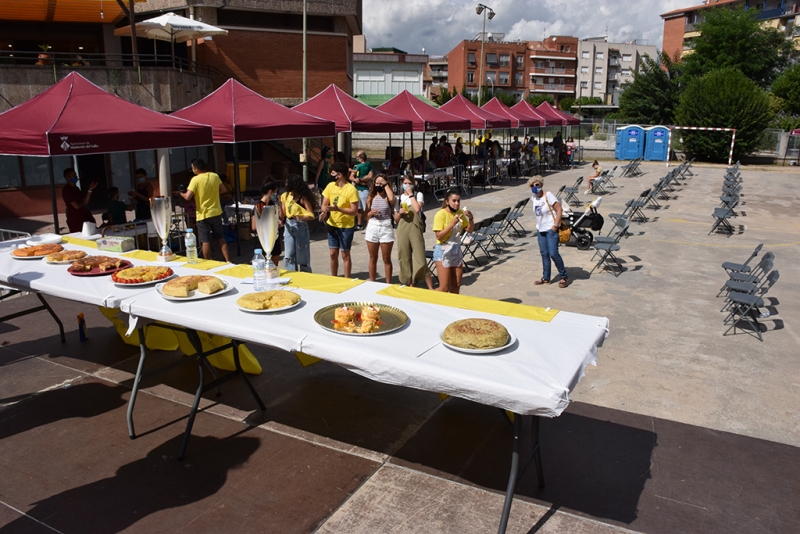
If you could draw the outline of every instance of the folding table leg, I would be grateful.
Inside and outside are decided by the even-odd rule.
[[[203,355],[198,355],[198,365],[199,381],[196,393],[191,409],[177,459],[181,462],[184,458],[194,421],[197,412],[204,388],[204,370]]]
[[[241,367],[238,348],[239,342],[235,340],[232,341],[233,348],[234,362],[237,370],[242,379],[243,380],[262,411],[266,410],[266,407],[262,400],[242,369]]]
[[[46,301],[42,295],[42,294],[37,292],[36,294],[41,303],[45,308],[58,325],[60,332],[60,338],[62,343],[66,342],[65,334],[62,322],[61,321],[50,306]]]
[[[140,345],[140,358],[133,384],[132,390],[128,405],[127,414],[127,420],[129,437],[134,440],[136,436],[132,417],[136,398],[140,382],[142,377],[142,373],[146,356],[145,335],[144,327],[139,325],[138,330]]]
[[[534,415],[532,419],[531,440],[532,449],[521,469],[519,467],[519,451],[523,420],[523,416],[514,413],[513,430],[512,455],[512,460],[506,494],[502,513],[498,530],[498,534],[505,534],[516,485],[518,478],[522,476],[533,458],[537,472],[538,483],[540,488],[544,487],[544,481],[539,443],[539,417]]]

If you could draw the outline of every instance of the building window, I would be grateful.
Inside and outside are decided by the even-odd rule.
[[[473,66],[477,65],[476,64],[476,57],[474,53],[468,53],[468,57],[467,59],[468,65]]]
[[[499,75],[499,82],[497,82],[501,85],[508,85],[509,83],[509,73],[507,72],[500,72]]]
[[[631,62],[632,60],[632,54],[623,54],[622,57],[622,61],[625,62]]]
[[[582,66],[581,69],[581,73],[584,74],[588,74],[589,70],[589,67],[587,66]]]
[[[540,85],[544,84],[544,80],[543,77],[536,77],[535,79],[535,83]]]
[[[594,85],[594,89],[597,90],[601,90],[602,88],[602,82],[595,82]]]
[[[516,67],[519,68],[523,68],[524,64],[524,56],[518,55],[520,56],[516,56]]]
[[[500,64],[500,66],[505,67],[511,66],[510,65],[510,55],[508,54],[500,54],[499,58]]]
[[[590,57],[590,52],[588,51],[583,51],[581,56],[583,60],[584,59],[589,59]]]
[[[596,67],[595,70],[595,74],[598,75],[602,75],[603,71],[603,68],[601,67]]]
[[[588,82],[586,81],[581,81],[580,83],[580,87],[583,88],[588,88]]]
[[[567,45],[565,50],[566,52],[570,52],[571,50],[571,46],[569,45]]]
[[[596,60],[603,60],[604,58],[604,53],[602,52],[597,52],[595,56]]]
[[[559,62],[558,64],[558,68],[563,69],[565,69],[565,62]]]
[[[474,71],[468,71],[467,74],[467,83],[472,84],[474,84],[474,75],[475,75]]]
[[[535,60],[535,68],[539,69],[543,69],[545,68],[545,64],[544,60]]]
[[[626,68],[621,70],[621,75],[626,76],[630,76],[631,74],[631,70],[630,68]]]
[[[516,74],[515,72],[515,85],[520,86],[523,84],[523,75],[521,72],[517,72]]]
[[[493,53],[487,53],[486,56],[486,64],[489,65],[497,65],[497,54]]]
[[[486,73],[486,80],[492,83],[497,83],[497,76],[495,71],[489,71],[487,72]]]
[[[22,183],[19,164],[19,160],[17,156],[0,156],[0,188],[4,189],[7,188],[21,187]],[[58,178],[54,176],[58,184]],[[48,174],[48,184],[49,182],[49,172]]]

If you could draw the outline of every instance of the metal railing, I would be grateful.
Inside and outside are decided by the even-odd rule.
[[[573,75],[576,73],[576,69],[559,68],[551,67],[533,67],[533,74],[543,74],[566,75]]]
[[[575,91],[575,85],[554,84],[531,84],[530,88],[534,91]]]

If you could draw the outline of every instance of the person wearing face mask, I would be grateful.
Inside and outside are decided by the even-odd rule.
[[[278,198],[278,192],[280,188],[280,183],[276,181],[272,181],[268,179],[262,186],[260,190],[262,195],[261,200],[255,204],[255,211],[260,214],[261,210],[266,206],[276,206],[279,218],[279,223],[278,234],[272,249],[270,252],[271,260],[276,266],[279,264],[280,256],[283,250],[282,243],[284,236],[285,213]],[[256,230],[256,217],[251,217],[251,228],[254,233]]]
[[[134,203],[135,211],[135,220],[139,221],[151,219],[151,200],[154,195],[153,185],[147,181],[147,171],[141,167],[135,170],[135,189],[127,194]]]
[[[434,218],[433,228],[437,243],[434,248],[433,259],[436,265],[437,276],[439,280],[438,291],[459,293],[463,271],[462,263],[463,257],[460,245],[460,237],[463,230],[470,232],[474,231],[474,223],[472,213],[465,209],[460,209],[460,196],[457,189],[451,189],[446,192],[442,207],[436,214]]]
[[[377,264],[379,248],[383,260],[386,283],[391,284],[393,267],[391,258],[391,254],[395,238],[392,221],[395,196],[388,183],[384,174],[378,174],[374,181],[373,186],[367,198],[367,207],[365,215],[368,219],[365,237],[369,255],[368,267],[370,280],[375,282],[377,274]]]
[[[399,279],[401,284],[412,286],[418,281],[424,279],[428,289],[433,290],[431,274],[427,266],[426,251],[424,235],[425,229],[425,222],[423,209],[424,201],[423,193],[415,191],[415,181],[413,176],[404,176],[402,184],[402,193],[399,199],[399,208],[395,211],[394,218],[397,225],[396,239],[398,254],[398,262],[400,270]]]
[[[532,202],[537,224],[538,243],[543,264],[543,270],[541,279],[534,281],[535,285],[549,284],[551,276],[551,260],[556,265],[561,279],[559,283],[559,288],[566,288],[569,284],[567,273],[558,249],[559,243],[558,229],[561,222],[562,208],[558,198],[552,193],[543,191],[543,177],[536,175],[528,181],[532,194]]]
[[[64,170],[63,175],[67,183],[62,189],[62,198],[66,207],[66,216],[68,228],[70,233],[81,232],[84,222],[91,222],[96,224],[96,221],[90,210],[86,207],[91,197],[92,191],[98,186],[98,182],[91,182],[84,193],[77,185],[79,179],[73,168],[68,168]]]

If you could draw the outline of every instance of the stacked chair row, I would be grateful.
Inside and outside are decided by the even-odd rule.
[[[725,302],[720,312],[728,312],[723,322],[730,327],[722,334],[727,335],[732,330],[734,335],[737,329],[754,336],[763,342],[762,331],[762,326],[759,320],[770,316],[771,312],[766,309],[765,296],[779,278],[779,271],[773,269],[775,257],[772,252],[765,253],[757,264],[751,267],[751,263],[761,251],[763,244],[759,244],[744,263],[727,262],[722,264],[728,278],[716,297],[724,297]]]
[[[714,209],[712,215],[714,222],[709,234],[716,232],[732,235],[735,230],[729,219],[737,216],[735,209],[739,202],[742,189],[742,178],[739,168],[739,161],[734,166],[729,168],[726,172],[723,182],[722,189],[722,193],[720,197],[720,205]]]

